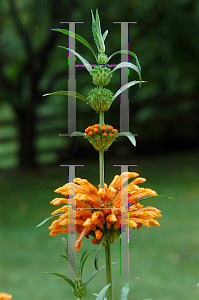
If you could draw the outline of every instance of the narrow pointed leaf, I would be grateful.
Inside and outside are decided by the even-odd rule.
[[[85,283],[86,286],[100,271],[106,268],[106,265],[102,265],[104,266],[99,267],[99,270],[95,270],[90,274]],[[113,262],[110,264],[115,264],[119,262]]]
[[[51,29],[51,30],[60,32],[72,37],[75,38],[89,49],[93,54],[96,60],[96,55],[93,49],[89,43],[82,37],[77,34],[75,34],[75,33],[65,29]]]
[[[68,257],[64,255],[61,255],[59,256],[67,260],[68,262]]]
[[[162,195],[158,195],[156,196],[148,196],[138,199],[137,203],[138,202],[145,201],[146,200],[150,200],[155,198],[159,198],[170,199],[174,200],[175,198],[167,196]],[[129,207],[135,204],[133,203],[129,203],[128,206]],[[127,209],[127,206],[126,207]]]
[[[140,84],[140,81],[132,81],[124,85],[117,91],[113,97],[113,99],[114,99],[124,91],[130,87],[136,84]],[[141,81],[144,82],[146,81]]]
[[[79,272],[80,276],[82,276],[84,265],[88,257],[92,252],[96,251],[97,250],[92,250],[91,252],[86,255],[86,252],[89,250],[86,250],[83,254],[80,260],[79,267]]]
[[[86,133],[79,132],[75,132],[71,134],[70,137],[79,136],[84,136],[85,138]]]
[[[104,42],[108,34],[108,30],[106,30],[103,35],[103,40]]]
[[[127,297],[130,290],[129,287],[129,283],[127,283],[122,289],[121,293],[121,297],[120,300],[128,300],[128,298]]]
[[[121,136],[125,136],[128,137],[128,138],[133,145],[136,146],[136,141],[134,135],[130,132],[122,132],[120,133],[116,133],[112,135],[115,136],[119,136],[117,137]]]
[[[116,52],[111,55],[108,59],[108,61],[114,56],[117,54],[119,54],[123,53],[128,54],[134,57],[136,61],[136,63],[140,73],[141,75],[141,67],[138,59],[136,54],[128,50],[120,50]]]
[[[108,289],[111,284],[106,285],[102,290],[101,290],[96,299],[97,300],[104,300],[104,297]]]
[[[42,273],[54,275],[58,277],[63,279],[69,283],[72,287],[74,290],[75,286],[74,283],[71,281],[73,280],[71,280],[67,277],[64,275],[58,273],[48,272],[42,272]]]
[[[92,68],[88,61],[85,59],[78,53],[72,49],[64,47],[65,46],[58,46],[58,47],[69,51],[78,57],[82,62],[90,74],[92,70]]]
[[[56,91],[58,92],[47,93],[49,94],[44,94],[43,97],[45,96],[54,95],[59,95],[72,96],[80,99],[84,101],[88,104],[89,104],[89,102],[85,97],[80,94],[76,92],[70,91]]]
[[[62,238],[62,243],[64,250],[66,254],[66,256],[68,259],[68,261],[73,269],[76,275],[77,269],[76,264],[75,251],[69,244],[68,246],[68,241],[64,238]]]
[[[135,70],[139,77],[140,81],[141,84],[142,81],[141,74],[138,67],[136,65],[129,62],[122,62],[118,64],[111,72],[112,73],[118,69],[125,67],[130,68],[134,70]]]
[[[64,212],[58,213],[54,215],[52,215],[43,220],[41,223],[36,226],[37,227],[39,227],[45,223],[49,220],[51,220],[57,217],[58,216],[62,215],[63,214],[67,212],[65,210]]]
[[[98,271],[98,261],[101,250],[102,247],[104,242],[107,238],[107,236],[103,236],[103,237],[99,245],[98,246],[94,262],[95,267]]]

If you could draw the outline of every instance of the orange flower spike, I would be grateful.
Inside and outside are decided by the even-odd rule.
[[[95,128],[99,128],[99,124],[95,124],[94,126]]]
[[[87,127],[85,130],[85,133],[89,133],[87,132],[89,131]]]
[[[112,131],[113,129],[113,127],[109,125],[108,128],[109,131]]]
[[[101,127],[101,131],[105,131],[106,129],[106,125],[105,124]]]
[[[115,175],[115,177],[114,178],[109,186],[110,187],[116,188],[114,187],[116,187],[116,183],[119,177],[119,175]]]
[[[112,133],[109,133],[109,136],[112,136]]]
[[[98,240],[101,239],[101,238],[103,234],[100,230],[96,230],[95,233],[95,235]]]
[[[94,128],[94,132],[97,133],[99,132],[99,129],[98,128]]]
[[[105,138],[107,135],[107,133],[104,132],[103,135]]]
[[[119,131],[117,129],[113,129],[112,131],[113,133],[117,133]]]
[[[67,205],[65,205],[60,208],[56,210],[52,213],[51,212],[52,215],[62,212],[66,211],[65,212],[69,211],[69,206]]]

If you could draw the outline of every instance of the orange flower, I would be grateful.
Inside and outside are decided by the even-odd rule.
[[[142,198],[148,196],[157,196],[156,192],[147,188],[140,188],[137,184],[145,182],[147,179],[140,177],[136,172],[123,172],[120,176],[116,175],[109,186],[104,183],[104,189],[100,188],[98,189],[85,179],[77,178],[74,179],[74,183],[70,182],[54,191],[66,196],[70,195],[75,197],[69,200],[68,198],[56,198],[50,202],[54,205],[66,204],[53,212],[52,215],[59,213],[62,213],[59,218],[52,222],[49,235],[54,236],[60,233],[73,233],[68,225],[70,224],[75,226],[76,230],[79,234],[73,247],[78,251],[82,245],[82,239],[90,235],[94,238],[91,242],[100,244],[101,238],[105,235],[109,235],[109,243],[113,242],[119,237],[121,232],[127,227],[135,228],[139,229],[144,225],[148,227],[161,225],[153,218],[157,218],[161,217],[161,211],[151,206],[145,207],[137,202]],[[69,213],[75,210],[74,220],[75,224],[71,224],[73,219],[69,219]],[[125,182],[131,178],[135,178],[134,180],[124,187]],[[75,207],[72,207],[68,201],[75,201]],[[128,203],[124,203],[126,198],[128,194]]]
[[[0,300],[8,300],[12,299],[12,295],[5,293],[0,293]]]

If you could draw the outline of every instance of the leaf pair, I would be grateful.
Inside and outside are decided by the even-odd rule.
[[[97,296],[96,300],[106,300],[108,299],[104,297],[110,285],[109,283],[108,285],[103,288],[100,292],[99,294],[94,294],[93,292],[93,295]],[[122,288],[120,300],[128,300],[128,298],[127,297],[130,290],[129,288],[129,284],[128,283]],[[119,299],[115,299],[113,300],[117,300]]]

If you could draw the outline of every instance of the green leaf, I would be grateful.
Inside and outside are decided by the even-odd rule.
[[[79,136],[84,136],[85,138],[86,133],[78,132],[73,132],[70,136],[70,137]]]
[[[132,81],[124,85],[117,91],[113,97],[114,100],[117,96],[130,87],[136,84],[140,84],[140,81],[134,81],[136,80]],[[143,83],[147,81],[142,81],[142,83]]]
[[[106,238],[107,240],[107,236],[103,236],[103,237],[99,245],[98,246],[94,262],[95,267],[98,271],[98,261],[101,250],[102,247],[105,240]]]
[[[155,198],[159,198],[170,199],[174,200],[175,198],[167,196],[162,195],[158,195],[156,196],[148,196],[138,199],[137,203],[138,202],[145,201],[146,200],[150,200]],[[132,206],[133,204],[134,206],[134,203],[130,203],[129,205],[128,203],[128,207]],[[126,207],[127,209],[127,206]]]
[[[35,227],[39,227],[45,223],[49,220],[51,220],[57,217],[58,216],[62,215],[63,214],[67,212],[66,211],[62,212],[61,212],[54,215],[52,215],[43,220],[40,224]]]
[[[63,236],[62,241],[62,243],[64,250],[66,254],[66,256],[68,259],[68,261],[73,269],[76,275],[77,269],[76,262],[75,251],[69,244],[68,246],[68,242]]]
[[[58,46],[58,47],[69,51],[78,57],[82,62],[90,74],[92,70],[92,68],[88,61],[85,59],[78,53],[72,49],[64,47],[65,46]]]
[[[58,273],[46,272],[42,272],[42,273],[54,275],[58,277],[63,279],[71,285],[74,290],[75,288],[75,286],[73,282],[71,281],[73,280],[71,280],[67,277],[64,275]]]
[[[89,104],[89,102],[85,97],[80,94],[76,92],[70,91],[56,91],[58,92],[47,93],[49,94],[44,94],[43,97],[45,96],[54,95],[59,95],[72,96],[80,99],[84,101],[88,104]]]
[[[96,275],[97,274],[102,270],[106,268],[106,265],[104,265],[100,267],[99,270],[95,270],[90,274],[85,283],[85,285],[89,285],[88,284]],[[119,262],[113,262],[110,264],[116,264]]]
[[[106,285],[102,290],[101,290],[96,299],[97,300],[104,300],[104,297],[108,289],[111,284]]]
[[[51,30],[60,32],[72,37],[75,38],[89,49],[93,54],[96,60],[97,60],[96,55],[93,49],[89,43],[82,37],[77,34],[73,34],[75,33],[68,30],[62,29],[51,29]]]
[[[122,289],[121,293],[121,297],[120,300],[128,300],[128,298],[127,297],[130,290],[129,287],[129,283],[127,283]]]
[[[140,80],[140,85],[142,81],[142,80],[140,71],[138,67],[137,65],[136,67],[136,65],[129,62],[122,62],[118,64],[111,72],[112,73],[118,69],[125,67],[130,68],[134,70],[135,70],[138,75]]]
[[[101,32],[100,17],[99,19],[98,9],[96,9],[96,21],[94,15],[93,16],[93,12],[91,9],[92,19],[92,27],[93,37],[98,50],[98,52],[103,53],[105,52],[105,46],[103,37]],[[105,38],[106,37],[108,33],[104,33]]]
[[[59,256],[67,260],[68,262],[68,257],[64,255],[61,255]]]
[[[136,61],[136,63],[140,73],[141,75],[141,67],[138,59],[135,53],[132,52],[128,50],[120,50],[116,52],[111,55],[108,59],[108,61],[114,56],[117,54],[121,54],[122,53],[128,54],[134,57]]]
[[[92,250],[91,252],[86,255],[86,254],[88,250],[86,250],[82,255],[80,259],[79,268],[78,269],[80,276],[82,276],[84,265],[88,257],[92,252],[96,251],[97,250]]]
[[[136,141],[134,135],[130,132],[123,132],[119,133],[116,133],[112,135],[115,136],[124,136],[128,137],[128,138],[133,145],[136,146]]]
[[[103,40],[104,42],[108,34],[108,30],[106,30],[103,35],[102,38],[103,36]]]

